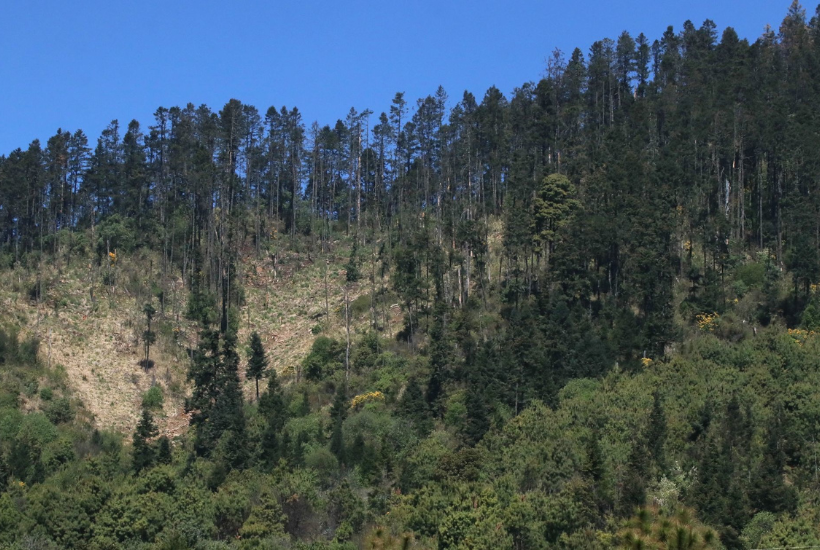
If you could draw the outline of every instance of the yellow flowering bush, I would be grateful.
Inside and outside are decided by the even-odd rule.
[[[802,346],[809,337],[812,337],[818,334],[817,332],[812,330],[798,329],[788,329],[787,331],[789,336],[798,344]]]
[[[695,319],[699,329],[706,332],[710,332],[715,329],[719,320],[719,315],[716,313],[703,313],[697,315]]]
[[[651,358],[645,357],[641,359],[641,363],[644,368],[645,368],[649,367],[652,363],[653,361]]]
[[[367,402],[376,401],[384,401],[385,398],[383,393],[379,391],[374,391],[376,392],[372,392],[356,395],[351,401],[351,409],[355,409]]]

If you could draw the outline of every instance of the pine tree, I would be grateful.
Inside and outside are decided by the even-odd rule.
[[[346,395],[346,390],[342,384],[337,389],[332,407],[330,412],[332,427],[330,446],[330,450],[337,458],[341,464],[344,464],[346,459],[346,452],[343,433],[343,423],[347,416],[348,405]]]
[[[429,352],[431,372],[427,387],[425,398],[430,409],[437,416],[442,413],[441,400],[444,390],[444,386],[449,376],[448,369],[452,361],[451,347],[447,330],[447,307],[443,300],[437,300],[434,306],[432,324],[430,331],[430,337]]]
[[[258,333],[255,330],[251,335],[249,344],[250,346],[250,354],[245,378],[255,380],[256,398],[258,402],[259,399],[259,380],[265,376],[269,363],[264,350],[261,339]]]
[[[766,433],[766,445],[761,462],[756,471],[750,494],[751,502],[754,509],[773,513],[790,512],[795,508],[797,500],[794,488],[786,483],[784,479],[784,472],[786,461],[783,438],[784,428],[783,417],[785,413],[781,403],[776,403]]]
[[[191,397],[186,400],[186,410],[191,412],[191,425],[197,427],[193,446],[199,456],[209,456],[224,435],[230,440],[222,446],[230,467],[237,467],[245,462],[247,447],[245,428],[244,402],[238,374],[239,358],[236,349],[236,334],[233,328],[222,334],[212,328],[205,328],[200,335],[200,343],[194,355],[188,378],[194,385]]]
[[[158,430],[154,422],[153,417],[148,409],[143,408],[141,418],[132,437],[132,466],[136,474],[144,469],[151,467],[154,463],[156,456],[156,450],[149,440],[158,434]]]
[[[621,497],[618,503],[618,512],[624,517],[632,515],[636,509],[645,505],[646,497],[646,478],[648,469],[647,456],[648,454],[646,445],[644,441],[638,440],[633,445],[626,467],[626,471],[622,482]]]
[[[172,451],[170,443],[168,437],[163,435],[163,436],[159,438],[158,442],[157,459],[157,463],[162,464],[170,464],[172,460]]]
[[[211,417],[211,421],[220,437],[227,436],[230,443],[226,447],[228,454],[227,459],[231,467],[241,467],[246,459],[247,445],[245,428],[244,401],[238,373],[239,365],[239,357],[236,347],[236,333],[230,329],[224,336],[223,345],[221,353],[221,366],[219,380],[220,393],[215,401]]]
[[[271,427],[278,433],[283,429],[289,415],[287,409],[284,399],[284,394],[275,371],[270,371],[268,378],[268,384],[266,390],[259,399],[259,412],[265,419],[270,427]]]
[[[464,426],[462,432],[466,442],[470,445],[476,445],[490,428],[490,422],[487,412],[486,398],[477,386],[470,383],[466,397],[466,417]]]
[[[286,460],[292,461],[293,464],[296,464],[295,459],[295,451],[289,430],[285,429],[282,434],[281,439],[277,441],[278,445],[278,453],[280,457]]]
[[[667,427],[666,418],[659,392],[656,390],[653,394],[653,406],[649,420],[649,426],[647,436],[650,453],[657,469],[662,473],[665,469],[665,460],[664,447],[667,434]]]
[[[192,396],[186,399],[185,410],[191,413],[190,422],[191,426],[196,428],[194,446],[198,455],[203,456],[209,455],[219,436],[215,431],[213,424],[210,419],[214,405],[221,391],[218,381],[220,367],[219,348],[219,333],[211,328],[205,328],[200,334],[199,344],[193,354],[192,363],[188,373],[188,380],[193,382]]]
[[[151,329],[152,320],[157,311],[154,308],[151,303],[146,303],[143,308],[143,312],[146,317],[146,329],[143,333],[143,338],[145,354],[143,365],[144,368],[149,368],[154,365],[150,360],[150,347],[156,340],[156,334]]]
[[[429,408],[425,400],[420,386],[415,378],[410,380],[398,404],[398,410],[402,416],[411,420],[420,436],[425,437],[432,428],[432,421]]]
[[[259,399],[259,413],[267,422],[262,435],[261,449],[262,455],[266,463],[273,465],[284,455],[288,452],[289,442],[285,442],[283,436],[280,444],[280,436],[288,417],[288,412],[285,404],[282,390],[277,378],[275,371],[271,371],[268,380],[268,385],[266,390]]]
[[[348,263],[345,265],[346,275],[346,281],[352,283],[358,282],[360,277],[358,251],[358,236],[354,241],[352,246]]]

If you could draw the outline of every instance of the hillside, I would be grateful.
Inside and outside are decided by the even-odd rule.
[[[146,265],[158,265],[157,256],[145,250],[132,255],[120,254],[111,269],[115,285],[101,284],[100,277],[107,267],[93,266],[93,258],[64,254],[58,260],[29,269],[20,268],[0,274],[0,302],[20,328],[23,337],[36,337],[40,342],[40,361],[54,368],[64,368],[71,388],[98,427],[130,434],[138,422],[143,394],[154,384],[161,387],[166,398],[159,421],[161,432],[173,437],[187,428],[188,419],[183,410],[183,400],[190,390],[186,378],[190,358],[187,350],[196,346],[197,325],[184,317],[187,299],[180,275],[165,280],[164,311],[157,315],[159,341],[150,353],[155,366],[147,369],[140,365],[143,352],[141,334],[145,327],[144,303],[153,302],[159,310],[159,299],[150,292],[162,275],[145,269]],[[256,258],[250,250],[241,263],[246,303],[237,311],[242,320],[239,336],[244,343],[254,330],[259,333],[269,353],[271,366],[286,380],[294,378],[296,366],[303,360],[318,333],[345,340],[344,300],[344,266],[349,249],[337,249],[335,254],[309,260],[304,254],[286,253],[275,258]],[[351,331],[355,336],[368,326],[369,305],[365,312],[357,305],[351,318]],[[367,294],[367,289],[356,283],[348,287],[350,303]],[[327,262],[327,299],[331,315],[325,320],[325,262]],[[244,382],[246,398],[254,397],[252,381]],[[397,326],[401,316],[393,315]],[[23,408],[37,408],[34,403]]]
[[[149,124],[111,122],[92,147],[82,131],[63,132],[0,157],[0,499],[0,548],[157,550],[402,548],[552,550],[820,547],[820,509],[817,455],[820,442],[820,10],[811,18],[795,0],[780,25],[751,42],[709,21],[668,29],[653,40],[625,32],[570,53],[554,52],[543,77],[506,95],[496,88],[451,100],[443,88],[411,104],[401,91],[380,112],[351,110],[333,125],[306,124],[298,107],[259,109],[233,98],[223,106],[159,106]]]

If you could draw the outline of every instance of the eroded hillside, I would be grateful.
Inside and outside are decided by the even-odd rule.
[[[183,406],[188,387],[186,379],[190,349],[196,345],[196,325],[184,317],[187,292],[180,273],[162,278],[156,257],[142,251],[99,264],[93,258],[64,256],[56,262],[3,272],[0,281],[0,303],[9,316],[15,318],[25,336],[36,335],[40,340],[40,359],[48,365],[64,368],[75,395],[92,416],[97,426],[128,432],[137,424],[143,395],[154,385],[161,386],[165,400],[159,420],[161,432],[175,436],[188,426]],[[245,302],[240,309],[239,336],[244,348],[252,331],[258,331],[268,351],[271,364],[285,380],[296,375],[296,366],[306,354],[318,332],[344,341],[346,334],[344,311],[344,289],[347,285],[352,335],[366,327],[369,321],[369,282],[345,283],[344,265],[348,251],[337,246],[333,253],[319,257],[289,252],[262,258],[248,252],[240,263]],[[158,339],[149,354],[154,366],[146,369],[139,365],[144,353],[141,336],[147,325],[142,306],[150,301],[158,311],[154,321]],[[245,382],[246,397],[254,396],[253,382]],[[330,316],[325,318],[326,301]]]

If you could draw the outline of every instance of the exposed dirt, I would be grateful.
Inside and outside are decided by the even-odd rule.
[[[187,294],[180,276],[165,278],[166,300],[164,313],[157,312],[152,329],[158,332],[158,341],[151,349],[152,368],[144,369],[139,365],[143,352],[141,337],[146,322],[142,308],[158,275],[150,266],[158,265],[153,258],[138,254],[131,257],[121,254],[113,266],[74,261],[41,266],[35,272],[20,268],[0,275],[0,313],[23,327],[23,332],[41,338],[40,359],[52,366],[62,365],[74,394],[92,414],[98,426],[130,433],[138,421],[142,395],[155,383],[164,390],[164,408],[157,418],[162,434],[176,436],[187,428],[188,419],[183,410],[184,397],[189,390],[185,377],[189,364],[188,349],[196,345],[196,327],[182,316]],[[258,331],[265,345],[272,366],[286,381],[295,374],[295,367],[308,352],[316,336],[311,329],[321,326],[322,334],[341,339],[345,336],[344,309],[345,264],[348,254],[337,251],[336,256],[308,259],[307,255],[285,254],[275,258],[257,258],[249,253],[241,262],[246,302],[240,312],[241,370],[244,374],[244,348],[252,331]],[[363,285],[347,284],[349,303],[370,290]],[[367,314],[351,319],[351,333],[367,327]],[[255,397],[253,381],[245,381],[247,398]],[[329,316],[325,318],[326,279]],[[38,297],[32,288],[43,288]],[[103,285],[106,276],[113,284]],[[153,304],[159,310],[158,300],[154,297]]]

